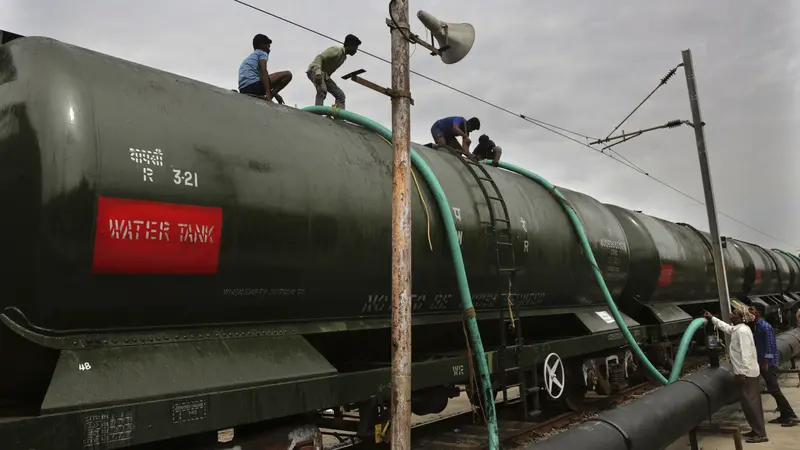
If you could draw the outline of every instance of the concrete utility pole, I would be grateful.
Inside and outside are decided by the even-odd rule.
[[[392,199],[392,357],[391,412],[392,419],[390,436],[392,449],[410,450],[411,406],[411,334],[412,330],[411,289],[412,264],[411,251],[412,228],[410,202],[411,198],[410,179],[410,104],[409,41],[405,36],[410,35],[408,0],[393,0],[390,4],[391,19],[397,24],[391,28],[391,68],[393,152]]]
[[[692,61],[691,50],[682,50],[682,55],[692,115],[693,126],[695,134],[704,190],[706,206],[711,237],[711,241],[718,293],[721,311],[721,319],[727,323],[730,319],[730,310],[731,306],[720,235],[719,230],[708,157],[704,136],[704,125],[702,121],[695,78]]]

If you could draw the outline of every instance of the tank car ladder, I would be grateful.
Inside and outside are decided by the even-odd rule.
[[[465,165],[476,181],[486,201],[487,208],[489,212],[489,222],[482,222],[483,225],[488,225],[494,238],[495,248],[495,269],[497,276],[498,289],[495,298],[498,303],[500,319],[500,334],[501,344],[498,352],[500,369],[500,374],[503,397],[503,404],[508,403],[507,388],[508,381],[507,376],[508,372],[518,371],[520,401],[522,405],[523,417],[527,419],[529,415],[527,398],[530,393],[538,391],[538,387],[528,389],[526,372],[518,363],[507,369],[505,362],[505,352],[507,347],[506,332],[507,325],[511,326],[515,333],[515,343],[512,347],[517,358],[520,350],[524,343],[521,324],[516,303],[511,301],[511,286],[516,270],[516,264],[511,231],[511,223],[507,205],[497,185],[483,165],[459,152],[453,151],[454,155]],[[495,204],[500,204],[502,211],[499,218],[495,209]],[[512,313],[508,319],[505,315],[506,307]],[[502,302],[507,295],[508,301]],[[537,400],[534,405],[539,405]]]

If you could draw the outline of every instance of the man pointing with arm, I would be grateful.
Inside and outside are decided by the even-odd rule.
[[[760,390],[759,377],[760,373],[756,349],[752,332],[744,322],[743,311],[734,308],[730,318],[732,324],[727,324],[705,310],[704,317],[709,320],[718,328],[730,337],[728,344],[730,359],[738,387],[740,391],[740,403],[746,419],[752,430],[745,434],[748,443],[759,443],[768,441],[765,425]]]

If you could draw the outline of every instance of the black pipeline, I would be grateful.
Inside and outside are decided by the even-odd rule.
[[[587,449],[598,450],[650,450],[663,449],[687,433],[723,406],[734,401],[736,393],[733,376],[729,364],[720,367],[707,369],[678,380],[632,403],[610,411],[543,442],[530,445],[526,449],[541,450]],[[800,327],[776,337],[782,363],[792,358],[800,356]]]
[[[776,337],[777,344],[780,355],[780,362],[787,362],[793,358],[800,356],[800,324],[798,324],[798,328],[781,334]]]

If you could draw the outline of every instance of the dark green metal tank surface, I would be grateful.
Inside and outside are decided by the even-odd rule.
[[[776,263],[762,247],[735,239],[729,238],[727,240],[729,249],[732,247],[738,250],[745,262],[745,276],[744,291],[749,295],[769,294],[778,292],[779,283]]]
[[[760,247],[774,263],[774,269],[773,273],[776,279],[775,280],[777,286],[776,291],[785,292],[790,291],[792,287],[792,274],[789,265],[783,255],[771,249]]]
[[[4,257],[15,264],[0,275],[6,290],[1,307],[18,309],[34,327],[65,330],[355,318],[390,315],[391,148],[382,138],[357,126],[289,108],[45,38],[21,38],[4,46],[0,65],[1,190],[8,217],[0,234]],[[545,189],[515,174],[489,167],[509,207],[518,271],[513,289],[519,306],[544,310],[596,305],[604,303],[564,211]],[[439,178],[452,207],[476,309],[497,308],[489,301],[497,290],[490,235],[479,222],[489,217],[477,184],[450,153],[414,145]],[[428,248],[426,215],[417,190],[413,187],[413,282],[415,315],[461,311],[452,264],[430,190],[423,184],[419,186],[428,205],[433,252]],[[585,195],[563,190],[582,220],[612,295],[622,292],[628,273],[627,241],[619,223],[605,206]]]
[[[689,227],[677,224],[612,205],[607,205],[624,229],[630,246],[630,263],[631,267],[630,282],[623,294],[623,298],[646,303],[686,303],[696,301],[704,301],[716,298],[716,286],[712,255],[705,239],[699,232]]]
[[[800,261],[781,252],[772,251],[773,255],[775,255],[776,259],[782,259],[787,266],[789,282],[786,291],[789,292],[794,292],[800,290]]]

